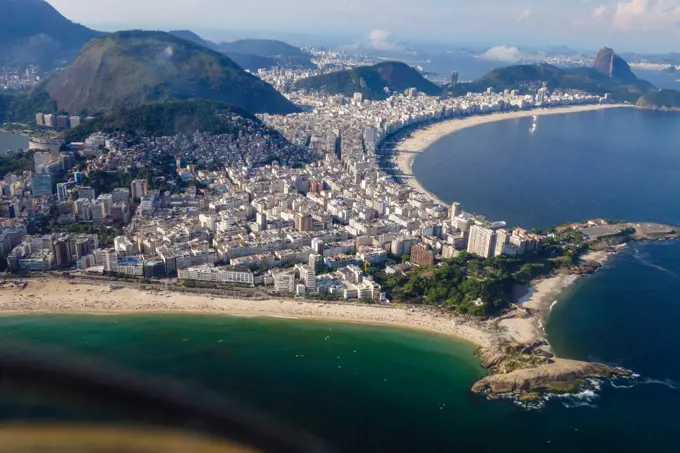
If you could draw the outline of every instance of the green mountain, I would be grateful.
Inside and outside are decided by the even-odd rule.
[[[247,73],[226,56],[198,45],[163,32],[139,31],[123,31],[87,42],[75,62],[62,71],[51,76],[34,90],[45,93],[56,102],[58,109],[72,113],[84,113],[93,114],[111,109],[133,107],[143,104],[196,98],[222,101],[253,112],[284,113],[296,112],[297,108],[271,86],[254,76]]]
[[[281,41],[265,39],[245,39],[227,43],[223,43],[219,44],[220,50],[240,53],[245,54],[250,54],[266,56],[278,58],[291,57],[309,57],[309,55],[297,47],[293,46]]]
[[[279,65],[279,61],[273,58],[250,54],[243,54],[232,52],[222,52],[236,63],[242,68],[252,72],[256,72],[260,69],[268,69]]]
[[[7,122],[28,123],[34,123],[36,112],[58,112],[56,103],[48,94],[41,90],[34,89],[29,92],[21,94],[0,94],[0,124]]]
[[[442,94],[442,88],[426,79],[416,70],[404,63],[389,61],[370,66],[360,67],[311,77],[299,80],[294,85],[295,89],[314,91],[321,91],[332,94],[351,96],[355,93],[359,92],[363,94],[365,99],[374,100],[386,99],[392,91],[402,92],[410,88],[415,88],[419,91],[434,96]]]
[[[278,64],[277,60],[273,58],[252,54],[237,53],[237,52],[222,51],[222,53],[231,59],[243,69],[256,73],[258,69],[269,69]],[[188,30],[169,31],[169,33],[177,37],[197,44],[212,50],[220,51],[219,45],[211,41],[205,40],[195,33]]]
[[[551,89],[576,89],[599,95],[610,93],[615,100],[634,102],[642,95],[654,91],[655,87],[650,83],[635,76],[627,63],[610,49],[605,48],[598,53],[593,67],[561,68],[548,64],[516,65],[494,69],[476,81],[457,85],[449,88],[449,95],[460,95],[470,92],[480,92],[491,86],[497,91],[507,89],[521,89],[527,86],[543,82]]]
[[[197,131],[219,134],[237,134],[244,131],[248,132],[273,133],[267,129],[251,114],[239,108],[221,102],[205,100],[188,100],[186,101],[175,101],[159,104],[151,104],[128,108],[112,110],[82,124],[78,127],[68,132],[64,138],[68,141],[80,141],[95,132],[124,132],[132,136],[170,136],[178,134],[191,134]]]
[[[0,0],[0,66],[24,67],[28,65],[38,65],[47,70],[68,64],[76,58],[80,48],[88,41],[103,34],[70,21],[44,0]]]
[[[246,39],[228,43],[222,43],[217,45],[217,49],[227,55],[255,55],[261,57],[265,57],[275,60],[275,65],[288,68],[309,69],[315,69],[316,65],[311,62],[310,55],[303,51],[299,48],[277,40],[261,39]]]
[[[666,110],[680,110],[680,91],[669,89],[663,89],[654,92],[648,93],[640,97],[636,105],[642,108]]]

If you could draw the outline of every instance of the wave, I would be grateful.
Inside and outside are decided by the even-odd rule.
[[[553,301],[549,308],[549,312],[553,312],[552,311],[554,307],[558,302],[556,299],[555,301]]]
[[[658,385],[666,387],[673,390],[680,390],[680,382],[670,379],[641,378],[641,376],[628,370],[621,368],[621,369],[632,373],[630,377],[617,379],[610,381],[610,385],[614,388],[619,389],[629,389],[637,386],[646,385]]]
[[[662,380],[648,378],[641,381],[640,384],[645,385],[660,385],[675,390],[680,390],[680,383],[670,379]]]

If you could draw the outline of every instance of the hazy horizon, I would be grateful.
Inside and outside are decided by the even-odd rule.
[[[46,0],[68,18],[87,26],[105,31],[136,28],[167,30],[176,29],[190,29],[209,39],[230,40],[246,37],[292,38],[298,44],[311,44],[318,40],[321,46],[365,42],[379,50],[397,49],[404,42],[441,44],[451,46],[503,46],[540,47],[564,45],[580,50],[593,50],[607,45],[622,53],[628,51],[654,53],[680,51],[680,0],[546,0],[539,2],[535,0],[483,0],[476,2],[429,0],[414,2],[377,0],[322,2],[310,0],[282,0],[274,3],[261,0],[238,2],[231,0],[144,0],[144,8],[131,0]]]

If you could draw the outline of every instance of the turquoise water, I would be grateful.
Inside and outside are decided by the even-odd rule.
[[[469,392],[470,385],[483,374],[472,354],[473,346],[447,338],[412,331],[370,326],[288,320],[175,315],[113,316],[83,316],[57,315],[0,318],[0,342],[17,341],[63,348],[102,359],[126,369],[133,369],[238,399],[325,438],[344,451],[373,452],[454,451],[540,451],[571,452],[597,445],[597,451],[638,451],[653,444],[661,451],[672,451],[679,446],[674,432],[680,404],[680,393],[664,385],[647,384],[647,376],[617,384],[634,387],[617,389],[604,382],[599,396],[584,395],[548,401],[542,409],[528,410],[508,401],[492,402]],[[20,412],[25,419],[52,417],[43,400],[41,405],[22,404]],[[3,393],[0,416],[6,416],[14,397]],[[562,310],[578,309],[580,304],[567,301],[558,306]],[[570,356],[581,356],[582,350],[568,350]],[[666,376],[662,373],[651,373],[655,379]],[[628,355],[609,356],[617,361]],[[625,364],[638,366],[635,358]]]

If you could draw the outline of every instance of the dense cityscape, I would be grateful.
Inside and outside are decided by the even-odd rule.
[[[466,251],[484,258],[501,255],[519,256],[540,246],[543,236],[465,212],[458,202],[449,207],[403,183],[390,158],[390,137],[415,125],[503,111],[607,102],[606,98],[575,91],[549,92],[545,87],[528,96],[514,89],[445,99],[427,96],[414,89],[392,94],[386,101],[368,101],[358,92],[352,97],[291,91],[292,82],[311,73],[305,71],[278,69],[259,72],[259,76],[284,92],[297,105],[305,106],[305,112],[291,115],[259,115],[264,124],[280,132],[287,140],[274,140],[268,135],[245,133],[237,136],[197,133],[191,136],[145,137],[134,141],[122,134],[95,133],[81,143],[66,143],[59,139],[31,139],[30,146],[34,161],[33,171],[6,175],[2,183],[0,257],[11,272],[67,270],[81,275],[113,275],[147,279],[174,278],[186,285],[201,282],[250,286],[263,285],[274,293],[307,296],[323,295],[341,299],[385,300],[386,295],[370,274],[372,269],[384,269],[388,274],[403,273],[413,266],[428,266]],[[78,124],[81,118],[36,114],[37,125],[65,129]],[[323,60],[344,69],[359,62],[325,55]],[[309,162],[290,167],[287,162]]]

